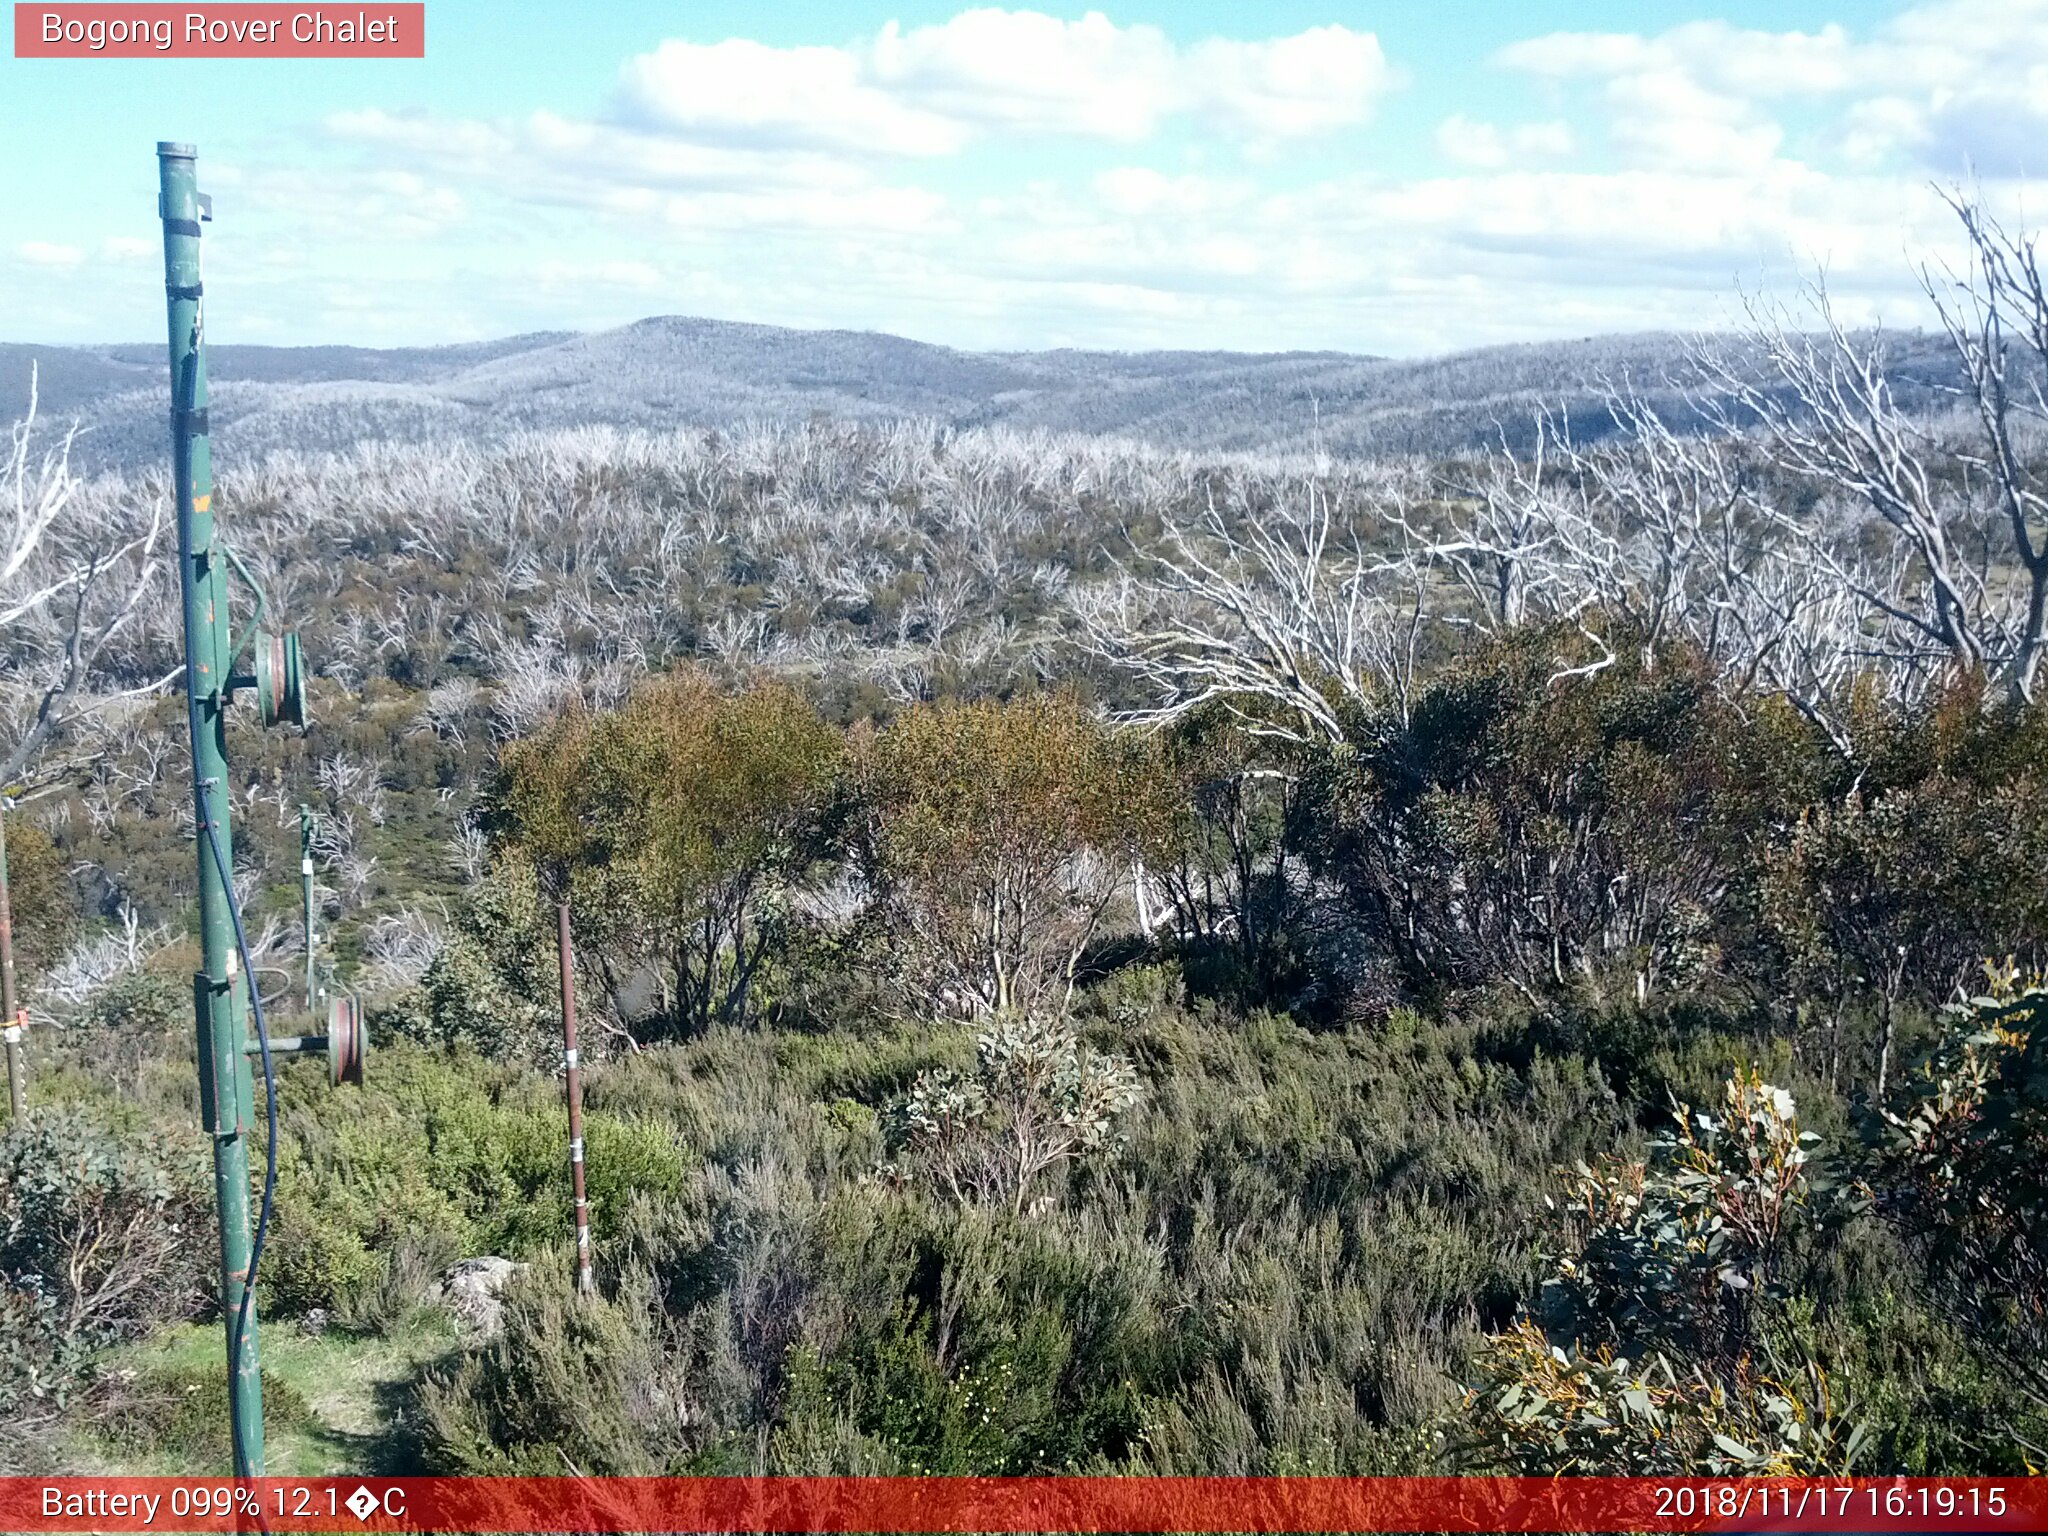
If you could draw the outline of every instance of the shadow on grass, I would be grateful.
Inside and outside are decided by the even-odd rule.
[[[332,1475],[392,1477],[424,1476],[431,1470],[425,1462],[420,1431],[419,1384],[426,1374],[460,1352],[452,1345],[444,1355],[418,1358],[407,1375],[375,1382],[370,1391],[375,1428],[361,1432],[322,1423],[303,1434],[307,1453]]]

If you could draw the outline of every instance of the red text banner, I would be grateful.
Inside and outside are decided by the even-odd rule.
[[[16,58],[424,58],[426,9],[423,3],[288,4],[254,3],[203,4],[113,3],[14,4],[14,50]]]
[[[109,1478],[0,1479],[0,1529],[12,1532],[635,1532],[1360,1532],[1454,1531],[1553,1532],[2048,1532],[2048,1479],[1383,1478],[732,1478],[287,1479]]]

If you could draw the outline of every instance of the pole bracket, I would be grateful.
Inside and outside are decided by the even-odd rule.
[[[226,669],[231,675],[257,633],[268,610],[267,592],[230,544],[222,542],[219,546],[230,567],[256,597],[256,608],[239,638],[231,641]]]

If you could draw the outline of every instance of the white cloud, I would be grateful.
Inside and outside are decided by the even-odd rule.
[[[604,213],[627,227],[751,233],[764,236],[788,231],[898,233],[931,229],[943,220],[947,199],[926,188],[887,186],[858,164],[817,151],[699,146],[645,130],[536,112],[522,119],[489,122],[453,120],[370,111],[330,117],[329,131],[378,152],[431,168],[436,176],[524,204]]]
[[[963,125],[940,114],[905,104],[864,78],[863,61],[841,49],[825,47],[775,48],[748,40],[736,39],[708,45],[672,39],[627,64],[620,79],[623,98],[638,121],[685,135],[712,135],[721,143],[869,151],[905,155],[942,155],[959,148],[965,137]]]
[[[483,184],[528,182],[531,192],[550,201],[585,202],[619,185],[676,191],[859,186],[870,180],[867,171],[826,153],[745,146],[708,146],[681,141],[657,132],[538,111],[519,119],[484,121],[372,110],[332,115],[326,123],[332,135],[381,153]]]
[[[1676,69],[1718,91],[1741,97],[1807,95],[1839,90],[1854,83],[1865,59],[1846,31],[1836,24],[1811,34],[1740,29],[1720,21],[1695,21],[1677,25],[1653,37],[1634,33],[1552,33],[1508,45],[1495,55],[1498,63],[1552,79],[1605,78]]]
[[[124,265],[143,263],[159,256],[162,248],[158,241],[133,236],[117,236],[106,239],[101,246],[101,258],[111,263]]]
[[[1149,167],[1119,167],[1096,175],[1093,185],[1100,204],[1113,213],[1125,216],[1147,217],[1169,212],[1182,215],[1202,215],[1241,207],[1254,192],[1250,182],[1192,175],[1169,176]]]
[[[1154,25],[1120,26],[1098,11],[1070,21],[1030,10],[965,10],[945,22],[906,29],[892,21],[873,37],[848,46],[776,48],[744,39],[705,44],[673,39],[629,62],[621,74],[621,108],[629,121],[696,140],[914,156],[946,155],[986,133],[1060,134],[1134,143],[1150,137],[1169,117],[1194,116],[1256,139],[1299,138],[1363,123],[1394,79],[1376,37],[1333,24],[1270,40],[1209,39],[1182,48]]]
[[[663,195],[625,187],[603,194],[596,204],[631,223],[650,218],[679,231],[765,238],[791,234],[869,234],[885,236],[925,235],[944,227],[946,200],[924,189],[874,185],[849,189],[791,190],[760,192],[721,191]]]
[[[1632,164],[1675,169],[1731,169],[1768,163],[1778,152],[1783,136],[1780,126],[1763,112],[1758,100],[1782,79],[1784,59],[1799,51],[1787,41],[1800,35],[1740,33],[1717,22],[1680,27],[1655,39],[1632,34],[1556,33],[1510,45],[1497,53],[1495,62],[1561,85],[1589,78],[1599,83],[1612,141]]]
[[[550,259],[540,263],[534,270],[534,281],[548,287],[588,288],[593,286],[647,292],[662,288],[664,279],[661,271],[650,262],[635,260],[584,262]]]
[[[1375,36],[1333,24],[1267,42],[1206,41],[1191,52],[1199,107],[1207,104],[1257,137],[1297,138],[1333,131],[1366,121],[1379,98],[1394,84],[1394,75]]]
[[[1762,164],[1782,152],[1785,133],[1775,113],[1821,109],[1837,114],[1825,145],[1859,166],[1906,162],[1938,175],[2042,173],[2048,136],[2048,0],[1939,0],[1902,11],[1859,36],[1836,23],[1811,33],[1741,29],[1720,21],[1690,21],[1657,34],[1554,33],[1511,44],[1496,53],[1496,62],[1564,89],[1594,81],[1610,111],[1613,142],[1637,164],[1679,166]]]
[[[216,166],[219,188],[270,225],[259,250],[222,244],[217,271],[285,329],[305,314],[367,314],[394,339],[598,323],[671,308],[777,323],[889,329],[962,345],[1299,346],[1417,353],[1500,340],[1723,323],[1737,316],[1737,284],[1783,292],[1823,261],[1847,316],[1919,319],[1909,258],[1952,249],[1952,222],[1926,187],[1928,168],[1967,152],[2009,167],[2048,142],[2048,0],[1940,0],[1885,23],[1771,33],[1700,21],[1652,33],[1560,33],[1516,43],[1494,55],[1539,104],[1509,114],[1484,69],[1462,74],[1434,107],[1436,157],[1401,142],[1272,157],[1271,149],[1366,122],[1398,77],[1370,34],[1332,26],[1264,40],[1203,39],[1105,18],[982,8],[929,25],[895,25],[836,47],[671,41],[626,64],[612,108],[597,118],[523,109],[489,121],[365,109],[330,119],[332,137],[360,155],[331,213],[369,220],[376,285],[341,270],[322,240],[330,206],[304,204],[303,179],[276,166]]]
[[[1571,126],[1560,119],[1520,124],[1505,130],[1491,123],[1475,120],[1456,113],[1440,123],[1435,137],[1439,149],[1452,161],[1477,168],[1497,168],[1519,159],[1553,159],[1570,154],[1577,145]]]
[[[17,246],[17,254],[21,260],[31,265],[57,269],[67,269],[79,266],[85,259],[85,252],[76,246],[39,241],[26,241]]]
[[[881,88],[967,127],[1037,133],[1069,133],[1125,141],[1144,138],[1188,96],[1180,53],[1163,32],[1152,26],[1119,27],[1098,11],[1070,21],[1035,12],[979,9],[962,12],[944,23],[904,30],[894,21],[860,51],[864,68]]]

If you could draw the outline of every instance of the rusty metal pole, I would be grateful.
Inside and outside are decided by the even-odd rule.
[[[580,1065],[574,985],[570,909],[566,900],[558,903],[558,949],[565,1044],[565,1070],[570,1142],[570,1158],[573,1190],[578,1292],[587,1295],[594,1291],[585,1172],[585,1148],[583,1128]]]
[[[26,1114],[26,1066],[23,1042],[26,1010],[17,1011],[15,967],[13,953],[11,903],[7,865],[5,822],[12,800],[0,795],[0,1033],[4,1033],[11,1114],[14,1122],[19,1123]]]

